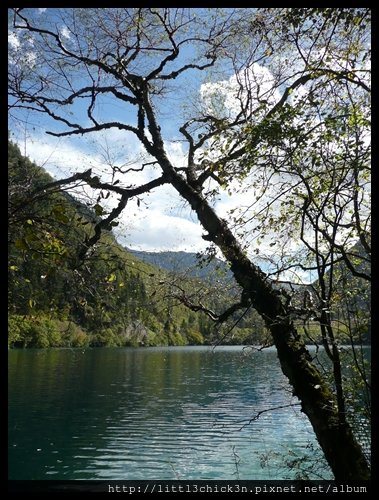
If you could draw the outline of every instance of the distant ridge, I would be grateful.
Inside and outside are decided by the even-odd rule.
[[[145,251],[141,251],[125,248],[129,253],[135,256],[139,259],[167,271],[176,273],[185,274],[192,277],[207,278],[211,281],[218,279],[231,278],[232,274],[225,262],[217,258],[212,259],[210,262],[202,262],[197,256],[196,252],[172,251],[151,252]]]

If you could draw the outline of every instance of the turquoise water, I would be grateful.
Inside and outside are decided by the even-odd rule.
[[[13,350],[9,352],[9,479],[122,479],[127,480],[150,479],[292,479],[310,468],[315,472],[310,478],[331,478],[314,437],[310,424],[297,405],[266,412],[269,408],[297,403],[279,366],[275,350],[258,352],[230,346],[217,348],[203,347],[128,348],[29,350]],[[305,457],[297,467],[290,469],[285,463]],[[249,421],[261,411],[258,420]]]

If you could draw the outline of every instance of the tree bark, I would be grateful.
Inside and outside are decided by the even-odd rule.
[[[302,410],[308,417],[321,447],[334,475],[335,479],[341,481],[370,479],[370,469],[361,447],[356,440],[348,423],[341,423],[336,399],[313,362],[305,344],[298,334],[278,293],[266,278],[265,274],[249,260],[224,220],[218,217],[201,193],[191,187],[187,181],[173,168],[162,148],[155,156],[158,160],[165,174],[169,176],[171,183],[182,197],[186,199],[197,215],[203,227],[209,233],[205,238],[217,245],[229,263],[236,281],[251,300],[253,306],[264,319],[272,335],[282,370],[292,386],[294,395],[300,400]]]

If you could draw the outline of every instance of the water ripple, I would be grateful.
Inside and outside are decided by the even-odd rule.
[[[270,479],[284,479],[288,471],[284,462],[289,453],[299,456],[305,455],[309,441],[317,449],[312,429],[304,416],[295,408],[286,408],[261,414],[254,422],[253,417],[263,410],[293,402],[286,380],[280,371],[274,351],[243,355],[239,349],[168,349],[87,349],[81,357],[75,357],[75,351],[66,350],[15,352],[10,352],[10,398],[9,405],[10,477],[14,479],[149,479]],[[324,464],[325,478],[331,477]]]

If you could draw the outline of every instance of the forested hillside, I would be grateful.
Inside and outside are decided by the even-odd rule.
[[[78,257],[84,241],[93,235],[98,206],[90,207],[78,201],[58,186],[47,191],[42,187],[55,181],[44,170],[22,156],[18,146],[9,141],[9,230],[8,235],[9,275],[9,346],[14,347],[159,345],[178,345],[212,343],[222,339],[223,343],[259,343],[265,341],[266,333],[263,323],[254,312],[238,323],[230,334],[223,336],[238,319],[238,314],[220,331],[205,313],[191,311],[179,302],[178,295],[183,293],[183,287],[194,292],[211,308],[221,311],[233,300],[233,290],[227,290],[222,294],[207,281],[189,275],[185,279],[174,272],[169,272],[142,261],[119,245],[110,231],[103,231],[101,238],[83,261]]]
[[[180,273],[185,272],[189,275],[195,277],[206,278],[211,281],[215,282],[220,279],[232,280],[232,274],[225,262],[215,257],[211,260],[207,260],[201,257],[201,255],[194,252],[173,251],[150,252],[127,249],[131,254],[144,261],[152,264],[160,268],[173,272]]]
[[[339,343],[348,345],[352,343],[363,344],[371,344],[371,293],[370,286],[366,280],[352,275],[348,268],[342,263],[338,263],[333,270],[333,277],[328,270],[325,274],[325,280],[333,284],[335,291],[332,298],[333,306],[331,313],[331,320]],[[203,256],[193,253],[169,251],[165,252],[150,252],[127,250],[144,262],[150,263],[164,270],[169,271],[175,283],[180,275],[184,279],[190,277],[202,277],[202,283],[208,283],[209,291],[214,290],[210,301],[213,305],[219,301],[220,293],[224,294],[219,306],[220,311],[227,302],[226,297],[233,296],[236,291],[230,284],[232,280],[230,271],[226,263],[216,258],[208,260]],[[283,282],[273,283],[274,288],[291,302],[294,311],[298,316],[297,323],[301,335],[305,336],[307,344],[322,343],[322,335],[320,327],[320,313],[321,305],[319,280],[315,279],[313,283],[307,284]],[[252,309],[246,312],[232,315],[235,326],[225,340],[226,344],[232,339],[252,337],[256,343],[264,343],[271,340],[268,335],[262,335],[265,326],[259,322],[259,318]],[[365,258],[365,254],[360,244],[356,243],[350,250],[351,254],[356,256],[357,267],[364,273],[370,274],[370,265]],[[238,301],[238,295],[235,295],[235,301]],[[196,284],[196,279],[191,281]]]

